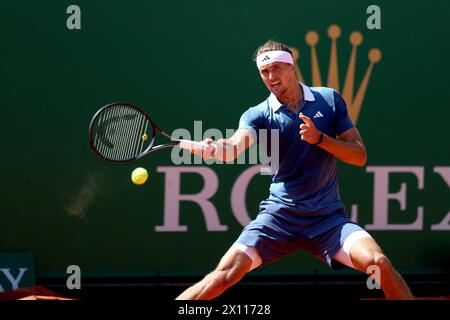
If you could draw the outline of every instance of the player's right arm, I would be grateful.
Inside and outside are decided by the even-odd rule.
[[[258,130],[265,127],[265,120],[266,116],[264,113],[264,107],[258,106],[252,107],[243,113],[239,121],[239,125],[237,130],[233,135],[233,136],[227,139],[220,139],[216,141],[209,139],[202,141],[204,145],[203,152],[195,153],[198,155],[206,159],[215,158],[224,162],[232,162],[255,143],[257,142],[257,134]]]
[[[201,155],[196,152],[197,155],[201,156],[205,159],[215,158],[224,162],[231,162],[238,158],[240,154],[244,152],[253,145],[256,141],[256,136],[255,132],[249,129],[245,128],[240,128],[228,139],[221,139],[214,141],[208,138],[202,141],[205,146]],[[213,146],[216,145],[217,147]]]

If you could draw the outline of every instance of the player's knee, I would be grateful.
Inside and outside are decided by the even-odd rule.
[[[390,263],[387,257],[381,252],[371,252],[369,251],[356,257],[352,257],[353,263],[357,269],[363,272],[370,274],[372,273],[372,268],[375,267],[379,268],[380,270],[384,270],[389,269]]]
[[[385,270],[389,268],[390,268],[391,264],[389,260],[384,254],[378,253],[376,255],[375,253],[373,260],[374,264],[378,266],[380,269]]]
[[[372,266],[376,266],[377,267],[382,271],[386,271],[390,269],[391,265],[389,259],[382,253],[376,252],[371,254],[365,267],[367,269]]]

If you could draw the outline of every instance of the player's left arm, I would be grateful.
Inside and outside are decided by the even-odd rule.
[[[316,144],[319,140],[322,133],[323,136],[321,142],[317,146],[332,154],[337,158],[349,164],[360,166],[364,166],[367,161],[367,153],[364,144],[357,128],[353,127],[343,132],[336,138],[327,135],[319,131],[315,126],[312,120],[308,117],[302,114],[299,116],[305,123],[300,126],[300,131],[301,139],[312,144]]]

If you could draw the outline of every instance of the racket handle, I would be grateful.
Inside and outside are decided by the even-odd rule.
[[[185,140],[181,139],[183,140],[179,140],[179,147],[185,149],[192,151],[192,150],[197,151],[203,151],[204,146],[202,142],[195,141],[189,140]],[[214,153],[213,151],[212,155],[215,155],[217,151],[218,147],[219,146],[215,143],[211,144],[214,148]]]

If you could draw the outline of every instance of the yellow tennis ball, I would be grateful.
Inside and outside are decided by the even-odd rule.
[[[147,181],[148,177],[148,173],[146,169],[141,167],[137,167],[139,168],[134,169],[132,173],[131,178],[132,182],[137,185],[141,185],[145,183]]]

